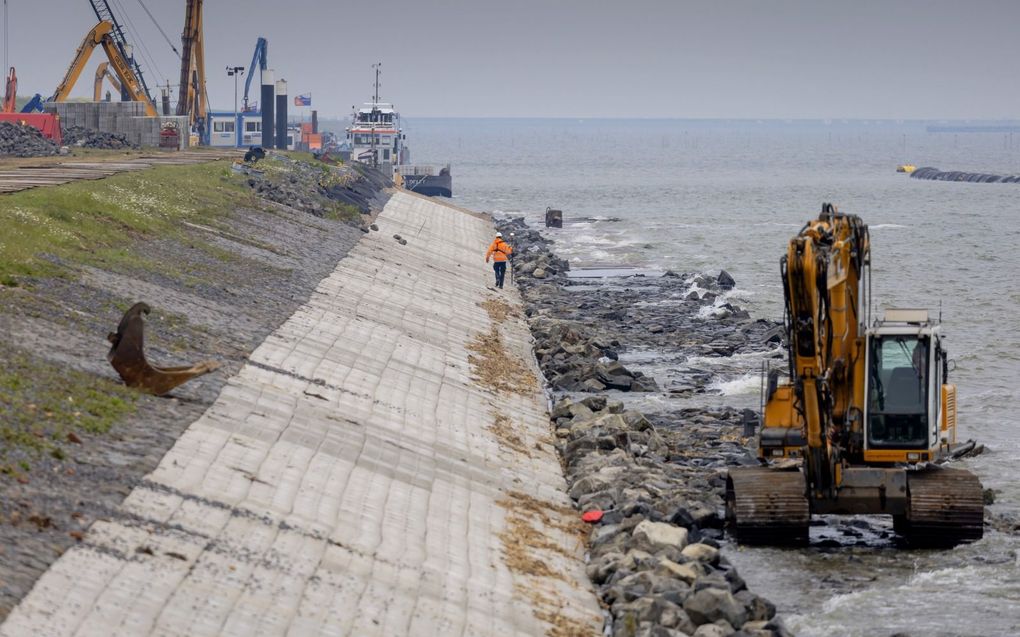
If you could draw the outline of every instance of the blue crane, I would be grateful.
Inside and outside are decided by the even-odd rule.
[[[249,112],[254,109],[254,105],[249,109],[249,94],[250,88],[255,72],[256,64],[260,71],[266,70],[268,62],[268,44],[265,38],[259,37],[256,44],[251,64],[249,66],[245,82],[245,86],[243,100],[243,112]]]

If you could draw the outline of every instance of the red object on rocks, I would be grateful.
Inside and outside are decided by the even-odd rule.
[[[589,523],[593,523],[597,522],[601,520],[603,516],[603,511],[599,510],[591,510],[583,513],[582,518],[583,521]]]

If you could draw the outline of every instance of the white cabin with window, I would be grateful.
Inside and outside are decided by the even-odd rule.
[[[215,147],[239,147],[262,146],[262,117],[260,112],[241,112],[236,114],[232,111],[226,112],[217,111],[208,113],[204,144]]]

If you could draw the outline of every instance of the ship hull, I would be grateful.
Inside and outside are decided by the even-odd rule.
[[[419,176],[411,175],[404,176],[404,188],[413,192],[427,196],[452,197],[452,177],[450,173],[444,170],[440,175],[423,175]]]

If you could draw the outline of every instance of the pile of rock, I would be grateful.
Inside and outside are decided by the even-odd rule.
[[[583,335],[580,330],[564,322],[538,318],[531,322],[531,329],[537,343],[535,352],[540,366],[548,382],[554,389],[575,392],[600,392],[608,389],[639,392],[658,391],[659,387],[654,379],[638,371],[631,371],[619,362],[616,348],[620,346],[618,341],[605,342],[597,338]]]
[[[337,180],[325,186],[325,194],[332,200],[341,202],[356,207],[363,214],[369,214],[374,206],[378,204],[377,198],[381,192],[393,186],[393,182],[381,172],[366,165],[353,161],[347,168],[351,171],[352,179]]]
[[[46,139],[38,129],[32,126],[22,125],[9,122],[0,122],[0,156],[27,157],[37,157],[59,155],[60,149],[53,141]]]
[[[605,389],[627,389],[627,383],[606,382],[606,376],[621,372],[622,365],[596,370],[597,364],[608,365],[622,353],[637,350],[656,352],[662,367],[670,371],[659,379],[665,391],[675,395],[705,393],[715,379],[711,373],[686,363],[691,357],[725,357],[771,349],[777,358],[783,357],[782,343],[785,331],[780,322],[752,318],[748,312],[730,300],[736,282],[725,270],[717,274],[667,272],[660,277],[637,275],[607,279],[568,278],[569,265],[551,251],[552,242],[527,227],[523,218],[497,220],[497,228],[507,237],[513,232],[516,278],[537,344],[539,363],[554,389],[568,391],[601,391]],[[659,391],[654,379],[630,372],[632,391]]]
[[[550,249],[552,242],[546,239],[538,232],[529,228],[523,218],[512,218],[498,221],[496,225],[513,248],[512,262],[518,287],[525,289],[544,280],[564,279],[569,269],[569,263],[565,260],[557,257]]]
[[[336,207],[335,202],[354,207],[362,214],[368,214],[383,207],[388,196],[385,191],[387,180],[379,171],[367,167],[347,165],[338,167],[325,164],[300,161],[279,153],[271,153],[268,159],[258,164],[256,169],[248,169],[248,185],[262,198],[289,206],[319,217],[324,216]]]
[[[133,144],[123,135],[77,126],[69,126],[62,129],[63,140],[65,145],[85,148],[115,150],[133,149],[138,147]]]
[[[613,637],[663,637],[788,636],[771,603],[750,591],[720,549],[725,525],[724,494],[728,466],[757,463],[742,438],[743,413],[730,408],[686,408],[645,415],[597,393],[603,390],[659,390],[653,379],[620,365],[620,356],[635,350],[653,353],[675,373],[663,377],[670,394],[704,393],[717,375],[689,364],[690,357],[729,357],[736,353],[770,351],[782,356],[783,327],[777,322],[752,319],[746,311],[728,300],[737,284],[729,273],[666,273],[662,277],[629,276],[595,281],[567,277],[568,266],[551,252],[551,242],[526,226],[522,218],[496,221],[504,236],[514,233],[518,286],[521,290],[540,365],[554,392],[595,392],[577,403],[565,397],[555,404],[551,415],[571,497],[583,514],[593,515],[588,573],[611,616]]]
[[[602,396],[591,396],[578,403],[565,399],[555,405],[552,416],[571,497],[582,512],[601,512],[591,535],[588,574],[612,617],[614,637],[678,637],[685,634],[700,637],[775,637],[788,635],[771,602],[749,591],[733,566],[719,551],[724,519],[722,498],[727,463],[752,462],[737,437],[739,414],[732,410],[713,412],[690,410],[675,415],[671,428],[657,427],[644,416]]]

